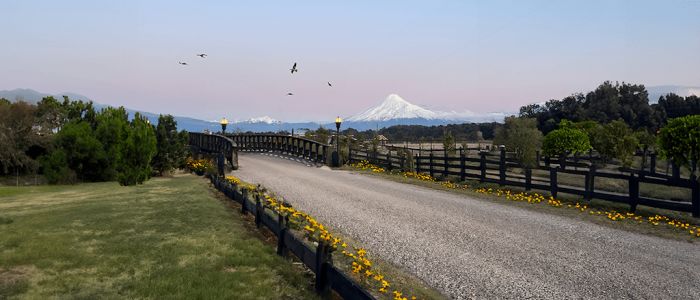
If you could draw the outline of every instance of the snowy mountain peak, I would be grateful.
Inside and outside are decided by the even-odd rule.
[[[411,119],[415,118],[428,119],[434,119],[438,117],[438,114],[432,111],[423,108],[417,105],[412,104],[402,98],[396,94],[389,94],[382,103],[375,107],[369,109],[357,115],[347,118],[347,121],[357,122],[368,121],[383,121],[395,119]]]
[[[263,116],[261,117],[257,117],[251,118],[247,120],[243,121],[243,123],[259,123],[272,124],[276,124],[281,123],[281,122],[272,118],[268,116]]]

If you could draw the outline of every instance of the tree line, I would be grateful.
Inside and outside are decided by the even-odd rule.
[[[21,101],[13,103],[5,99],[0,99],[0,175],[43,174],[49,183],[66,183],[108,181],[117,181],[122,185],[133,185],[142,183],[154,175],[162,175],[173,169],[184,165],[187,154],[187,131],[178,132],[176,122],[171,115],[160,115],[157,125],[152,124],[142,115],[136,112],[131,118],[123,107],[116,108],[108,107],[97,111],[92,102],[74,101],[65,96],[61,102],[53,97],[45,97],[35,105]]]
[[[617,120],[621,120],[634,130],[642,129],[654,133],[666,124],[671,119],[691,115],[700,114],[700,97],[693,95],[686,97],[682,97],[672,93],[659,97],[658,103],[650,104],[647,91],[643,85],[605,81],[594,90],[585,94],[577,93],[559,100],[554,99],[541,104],[533,104],[521,107],[518,116],[536,119],[538,129],[545,134],[556,129],[562,120],[567,120],[572,122],[591,121],[606,124]]]

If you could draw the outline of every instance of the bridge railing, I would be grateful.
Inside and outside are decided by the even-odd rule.
[[[240,151],[269,151],[302,157],[320,163],[327,163],[332,148],[327,144],[322,143],[306,138],[286,135],[266,134],[231,134],[226,136],[236,143]]]
[[[235,169],[238,167],[237,146],[233,140],[225,136],[213,134],[190,132],[189,135],[189,144],[193,152],[209,154],[220,154],[231,163],[231,167]]]

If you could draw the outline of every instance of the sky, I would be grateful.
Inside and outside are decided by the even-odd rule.
[[[397,93],[410,102],[431,109],[447,111],[516,112],[520,106],[592,90],[605,80],[655,85],[700,86],[700,0],[623,1],[619,0],[541,1],[332,1],[69,1],[2,0],[0,4],[0,89],[28,88],[47,93],[73,92],[93,98],[96,102],[133,109],[213,120],[224,116],[235,121],[265,115],[284,121],[329,121],[337,115],[349,117],[381,102],[388,94]],[[300,72],[291,75],[288,68],[296,61]],[[209,54],[204,60],[195,55],[199,53]]]

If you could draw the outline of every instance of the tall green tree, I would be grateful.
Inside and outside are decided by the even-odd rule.
[[[537,120],[533,118],[521,118],[512,116],[506,118],[504,126],[497,129],[494,140],[494,144],[499,145],[505,145],[507,150],[515,152],[516,158],[521,164],[527,167],[534,167],[536,164],[536,152],[541,147],[543,135],[537,128]]]
[[[84,181],[103,181],[110,180],[108,169],[110,165],[109,159],[100,140],[97,139],[93,130],[87,122],[77,121],[72,121],[66,124],[55,136],[54,145],[54,149],[61,149],[65,154],[68,167],[76,173],[79,180]]]
[[[158,121],[156,128],[157,151],[152,161],[152,166],[154,170],[158,172],[161,176],[179,166],[186,154],[186,141],[183,140],[177,130],[177,124],[172,115],[160,115]]]
[[[661,129],[659,135],[659,145],[662,156],[673,160],[679,166],[684,166],[689,168],[694,175],[700,163],[700,115],[694,115],[671,119],[666,127]]]
[[[444,149],[450,154],[455,154],[456,152],[456,142],[454,137],[451,131],[447,130],[446,129],[443,135],[443,149]]]
[[[597,125],[594,129],[590,131],[590,137],[591,145],[600,155],[604,162],[608,162],[614,158],[620,160],[623,166],[630,166],[635,152],[638,147],[639,143],[633,131],[624,121],[620,119],[603,125]]]
[[[153,127],[148,123],[147,119],[137,112],[130,124],[125,141],[122,148],[121,154],[117,168],[117,179],[120,184],[125,186],[141,184],[149,178],[151,173],[150,163],[156,152],[157,143]]]
[[[21,173],[27,171],[32,171],[36,169],[37,164],[33,158],[28,153],[32,147],[38,143],[41,139],[35,126],[35,117],[36,107],[28,103],[20,101],[15,103],[10,103],[3,100],[0,104],[0,173],[4,174],[13,173]]]
[[[128,115],[126,111],[123,107],[115,108],[109,107],[102,110],[96,117],[95,137],[100,141],[103,146],[105,153],[108,158],[104,169],[104,180],[116,180],[117,176],[116,164],[120,161],[123,150],[122,149],[129,130],[129,126]]]

